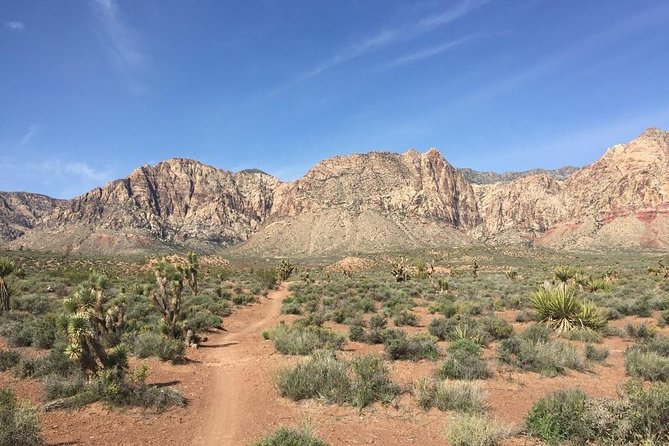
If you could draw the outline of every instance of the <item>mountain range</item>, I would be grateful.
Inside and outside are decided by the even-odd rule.
[[[312,256],[349,253],[362,253],[481,244],[530,244],[560,249],[666,249],[669,244],[669,132],[651,128],[629,143],[612,146],[598,161],[582,168],[496,173],[453,168],[436,148],[423,153],[412,149],[402,154],[379,152],[332,157],[317,164],[298,180],[286,183],[257,169],[230,172],[187,159],[171,159],[152,166],[141,166],[129,175],[67,201],[23,192],[0,192],[0,246],[59,252],[114,253],[146,253],[191,249],[207,253],[229,250],[241,255],[284,256]]]

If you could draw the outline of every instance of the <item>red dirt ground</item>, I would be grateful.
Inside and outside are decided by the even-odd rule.
[[[410,394],[404,394],[393,408],[376,404],[360,412],[353,407],[324,405],[315,401],[295,402],[279,397],[273,383],[275,370],[302,359],[276,354],[272,342],[263,340],[261,333],[282,320],[290,321],[295,317],[280,315],[281,302],[288,294],[285,285],[261,299],[259,304],[242,308],[225,320],[226,331],[212,335],[202,348],[189,351],[190,364],[176,366],[154,360],[140,360],[133,364],[147,363],[152,371],[148,382],[171,383],[183,391],[189,400],[189,407],[173,409],[160,413],[138,409],[110,409],[97,404],[72,412],[63,411],[44,413],[42,419],[44,436],[50,445],[161,445],[240,446],[249,444],[283,425],[295,426],[307,421],[321,438],[333,445],[406,445],[443,446],[447,443],[442,434],[449,415],[434,409],[426,412],[419,408]],[[595,365],[589,373],[571,372],[551,379],[534,373],[504,370],[490,361],[495,376],[481,383],[488,392],[492,415],[520,429],[526,413],[537,399],[557,389],[578,387],[592,396],[616,396],[617,387],[624,381],[623,352],[630,341],[607,337],[602,344],[610,350],[610,356],[603,365]],[[417,378],[432,375],[441,363],[426,361],[412,362],[398,361],[390,365],[393,379],[409,388]],[[39,404],[41,391],[37,381],[15,379],[8,372],[0,373],[0,385],[14,388],[20,397]],[[382,346],[372,346],[351,342],[345,346],[344,356],[382,351]],[[432,316],[420,307],[421,328],[408,327],[408,331],[424,330]],[[536,445],[533,440],[518,436],[507,441],[503,445]],[[512,321],[515,314],[505,312],[502,316]],[[493,348],[486,351],[486,357],[494,357]],[[332,329],[343,330],[344,326],[332,324]],[[620,320],[615,324],[623,327],[627,320]],[[527,324],[514,324],[517,330]]]

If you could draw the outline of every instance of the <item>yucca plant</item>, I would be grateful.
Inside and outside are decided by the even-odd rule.
[[[6,282],[6,278],[14,272],[15,266],[14,262],[6,257],[2,257],[4,258],[0,258],[0,314],[6,311],[10,311],[10,291],[8,287]]]
[[[559,265],[554,268],[553,272],[555,279],[559,282],[566,283],[570,280],[575,278],[580,273],[580,269],[569,265]]]
[[[594,330],[598,330],[604,327],[606,323],[605,319],[593,304],[582,301],[578,296],[575,289],[567,286],[563,284],[555,287],[541,287],[530,296],[530,302],[541,318],[547,325],[559,333],[577,328],[589,328]]]
[[[485,344],[485,336],[484,336],[468,325],[464,324],[460,324],[455,327],[453,334],[453,341],[463,340],[467,340],[472,341],[477,344],[481,345]]]

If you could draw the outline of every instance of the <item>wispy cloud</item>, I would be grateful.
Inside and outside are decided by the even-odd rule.
[[[615,24],[603,31],[593,35],[574,44],[546,56],[534,62],[521,66],[518,71],[507,76],[498,78],[493,82],[482,87],[467,97],[466,101],[486,99],[521,87],[528,83],[555,73],[583,59],[588,55],[608,47],[627,37],[654,25],[667,22],[669,17],[669,5],[665,3],[656,8],[652,8],[628,19],[623,23]]]
[[[426,48],[400,57],[386,64],[383,68],[391,68],[407,64],[436,56],[443,53],[460,46],[472,40],[477,36],[472,35],[459,39],[443,43],[442,44]]]
[[[297,77],[297,81],[303,81],[318,75],[332,68],[358,58],[369,53],[379,50],[394,44],[414,39],[435,29],[449,24],[465,16],[487,2],[489,0],[465,0],[450,9],[425,17],[414,23],[390,29],[386,29],[366,37],[343,48],[329,58],[306,71]]]
[[[44,161],[27,159],[21,160],[0,155],[0,163],[4,168],[3,174],[0,178],[0,190],[23,190],[41,193],[58,198],[70,198],[103,185],[115,177],[115,172],[111,168],[99,169],[84,161],[64,161],[58,158]]]
[[[446,25],[459,19],[470,13],[473,10],[487,2],[489,0],[466,0],[450,9],[437,14],[426,17],[419,21],[418,26],[425,29],[431,29],[440,26]]]
[[[16,31],[19,32],[24,30],[25,29],[25,25],[23,22],[19,21],[8,21],[10,22],[5,22],[5,27],[12,31]]]
[[[32,124],[27,131],[21,138],[19,141],[19,146],[24,146],[30,143],[34,136],[40,131],[40,127],[36,124]]]
[[[126,22],[116,0],[89,0],[97,23],[96,32],[116,67],[128,82],[131,89],[140,92],[144,90],[144,84],[137,78],[138,71],[146,65],[148,59],[140,47],[138,32]]]

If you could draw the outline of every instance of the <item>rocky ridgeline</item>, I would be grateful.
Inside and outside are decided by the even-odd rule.
[[[534,243],[561,248],[594,248],[614,246],[664,248],[669,241],[669,133],[651,128],[630,143],[612,147],[599,161],[583,168],[500,174],[483,173],[452,167],[435,148],[423,153],[411,150],[403,154],[377,152],[330,158],[316,165],[303,178],[286,183],[255,169],[232,173],[186,159],[172,159],[153,166],[141,166],[124,179],[117,180],[71,200],[63,201],[32,194],[0,193],[0,240],[13,240],[9,246],[58,251],[137,252],[191,248],[209,252],[233,245],[241,253],[276,255],[311,255],[347,252],[366,252],[446,246],[485,241],[492,243]]]

